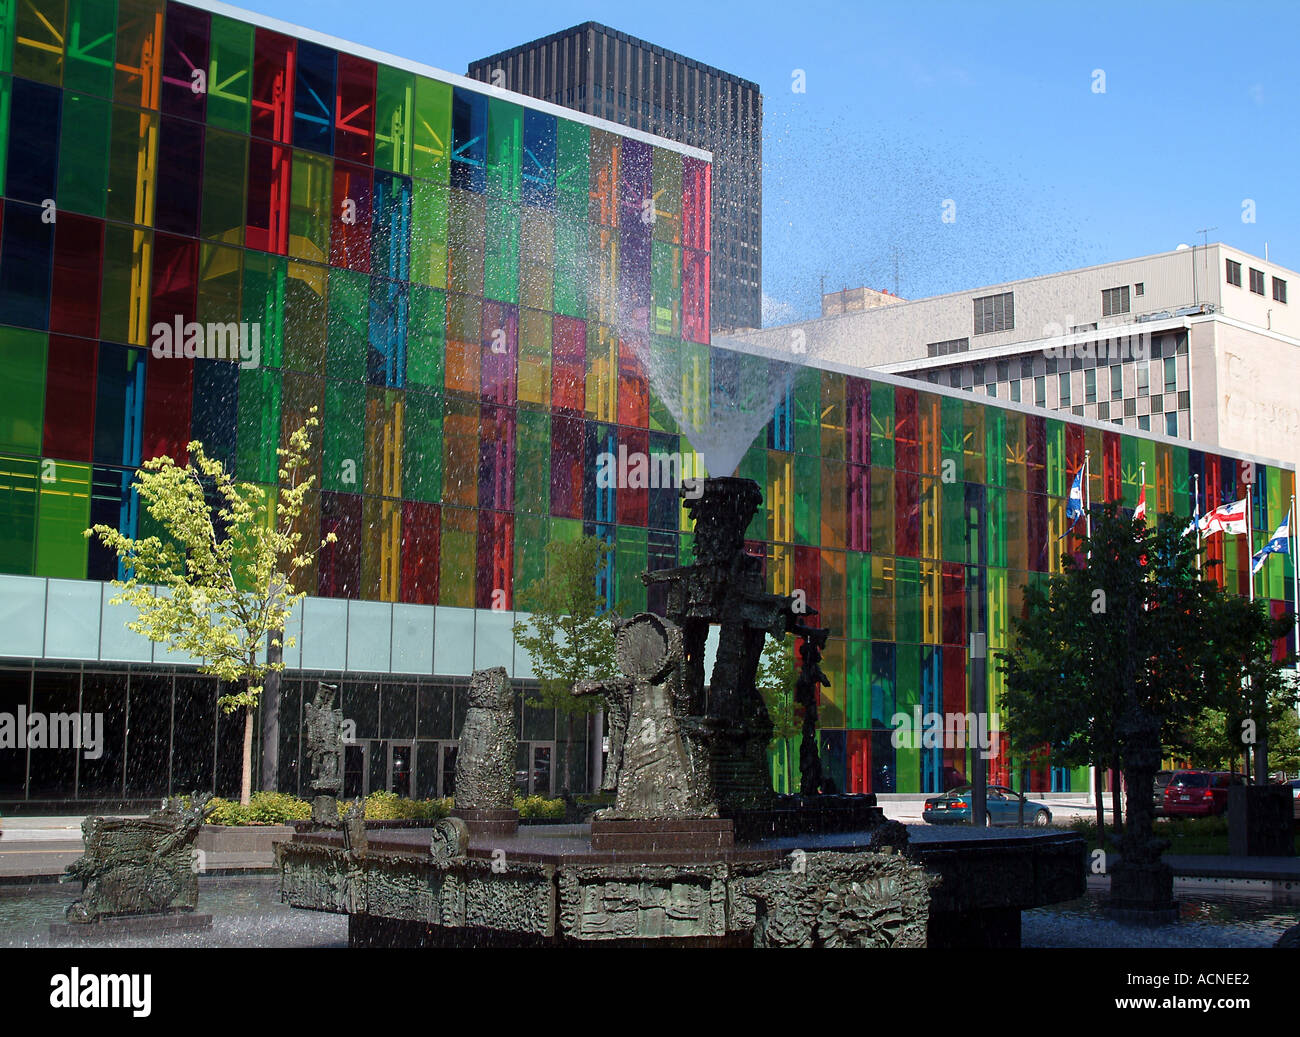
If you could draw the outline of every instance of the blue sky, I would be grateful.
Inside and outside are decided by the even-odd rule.
[[[817,313],[819,285],[894,288],[912,298],[1171,249],[1207,235],[1239,248],[1300,269],[1300,113],[1300,4],[1234,6],[1226,2],[954,3],[769,2],[743,3],[660,0],[647,4],[550,0],[432,3],[411,0],[244,0],[245,8],[462,74],[470,60],[593,19],[756,81],[765,94],[763,286],[768,317],[783,320]],[[806,93],[791,91],[795,69],[805,72]],[[1253,200],[1255,223],[1242,222],[1245,200]],[[941,219],[948,198],[956,205],[952,223]],[[1105,73],[1105,93],[1094,91],[1097,69]]]

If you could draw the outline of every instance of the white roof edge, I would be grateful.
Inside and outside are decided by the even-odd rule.
[[[637,129],[570,109],[556,104],[513,92],[451,72],[329,35],[215,0],[178,0],[184,5],[288,35],[372,61],[530,108],[711,163],[713,153]]]
[[[763,349],[743,340],[729,339],[724,342],[712,342],[714,347],[786,363],[796,367],[810,367],[863,378],[900,387],[916,389],[937,395],[975,402],[981,405],[1065,422],[1151,441],[1203,452],[1228,455],[1271,467],[1294,472],[1298,469],[1295,463],[1248,453],[1220,446],[1117,425],[1113,423],[1037,406],[991,397],[981,397],[969,391],[887,372],[878,368],[856,367],[836,361],[817,359],[801,363],[784,353]]]

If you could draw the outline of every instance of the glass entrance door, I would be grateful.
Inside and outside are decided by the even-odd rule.
[[[404,798],[411,798],[413,786],[414,747],[412,742],[389,742],[388,747],[388,762],[387,785],[388,790]]]

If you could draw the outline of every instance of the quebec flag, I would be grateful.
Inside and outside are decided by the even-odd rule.
[[[1252,575],[1256,574],[1264,565],[1269,554],[1276,553],[1289,554],[1289,515],[1279,526],[1269,541],[1253,556]]]
[[[1084,514],[1082,491],[1082,481],[1085,467],[1081,466],[1076,474],[1069,493],[1066,511],[1066,517],[1071,528]]]

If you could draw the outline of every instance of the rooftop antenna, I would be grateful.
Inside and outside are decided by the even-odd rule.
[[[1192,248],[1193,283],[1194,305],[1199,305],[1199,295],[1197,277],[1195,247]],[[1217,226],[1199,229],[1195,232],[1202,235],[1203,241],[1203,248],[1208,249],[1208,233],[1218,229]]]

